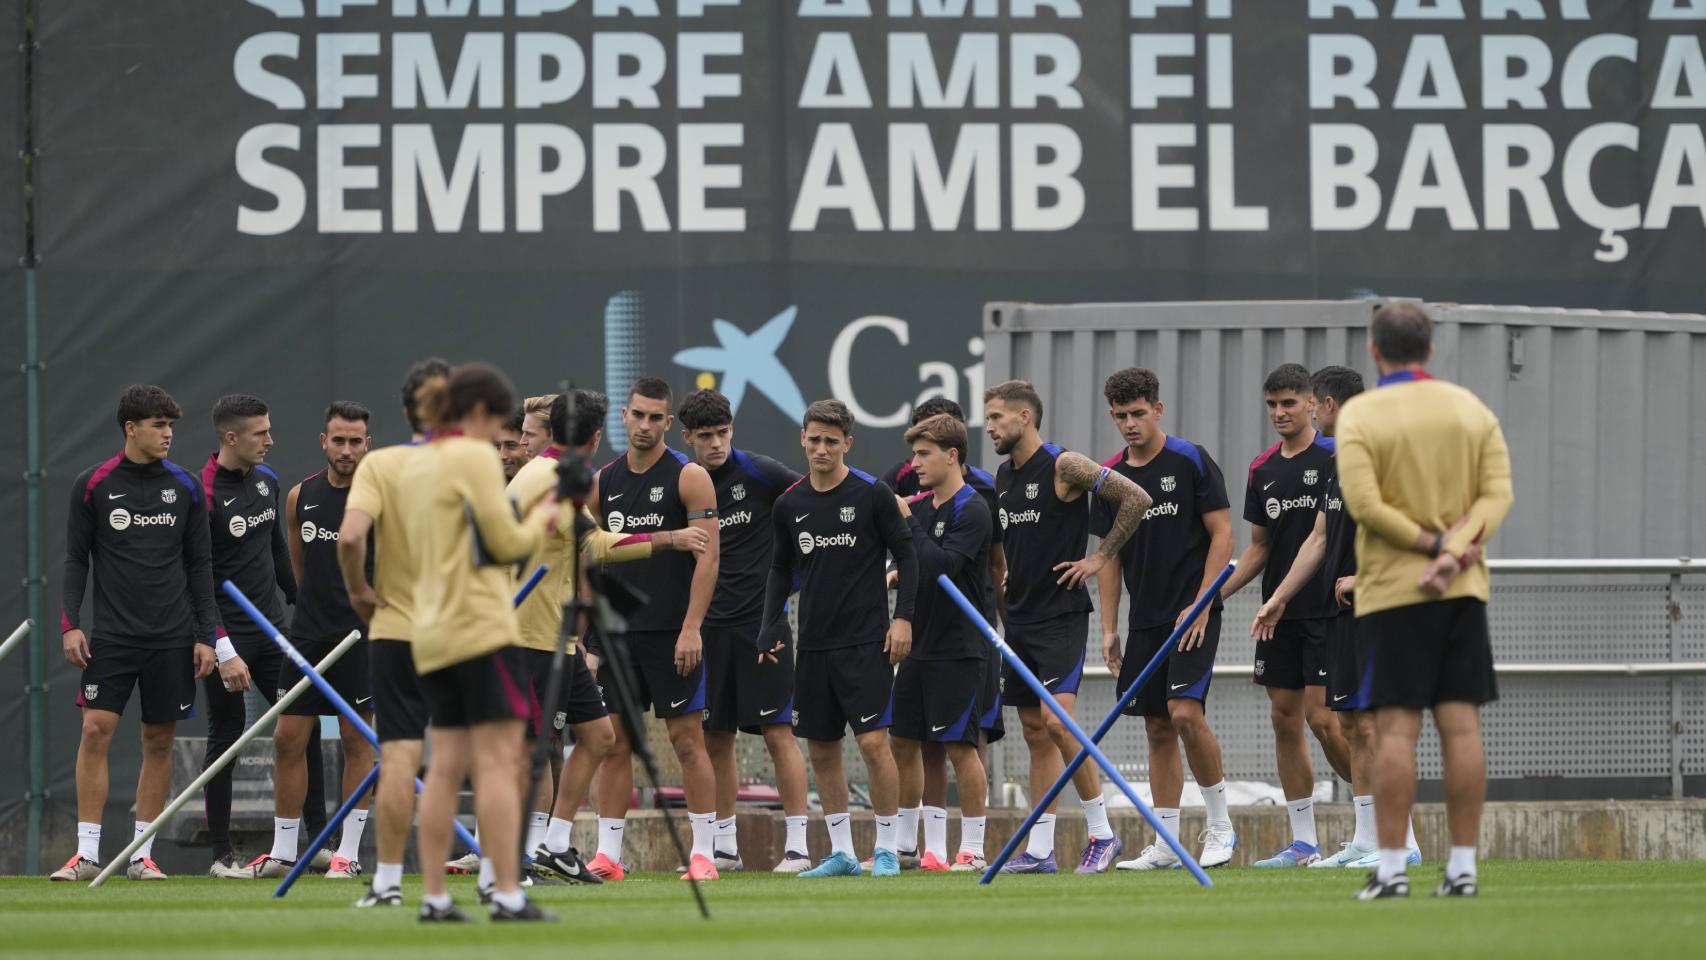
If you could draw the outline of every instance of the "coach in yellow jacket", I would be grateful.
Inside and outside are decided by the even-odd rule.
[[[1477,708],[1497,698],[1486,612],[1490,584],[1481,549],[1508,512],[1513,500],[1508,449],[1497,418],[1470,390],[1432,378],[1423,368],[1432,355],[1432,320],[1418,304],[1395,302],[1377,311],[1370,330],[1370,352],[1380,372],[1379,387],[1347,402],[1338,422],[1338,471],[1346,505],[1358,523],[1355,607],[1369,660],[1362,673],[1378,728],[1374,776],[1381,864],[1359,898],[1407,897],[1405,836],[1415,792],[1415,749],[1424,709],[1432,708],[1441,739],[1452,849],[1437,896],[1473,896],[1477,891],[1475,845],[1485,791],[1485,765]]]

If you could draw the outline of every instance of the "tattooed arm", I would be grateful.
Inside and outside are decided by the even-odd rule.
[[[1056,461],[1056,481],[1069,489],[1093,493],[1111,505],[1116,512],[1107,534],[1103,537],[1096,551],[1079,561],[1057,565],[1054,569],[1062,573],[1057,583],[1069,589],[1076,589],[1119,553],[1152,503],[1152,498],[1140,487],[1122,475],[1099,465],[1080,454],[1068,452],[1060,455]]]

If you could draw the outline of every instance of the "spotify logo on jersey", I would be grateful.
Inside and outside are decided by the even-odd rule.
[[[798,535],[798,545],[802,555],[811,553],[815,546],[814,537],[809,533],[803,532]]]
[[[608,527],[611,532],[620,533],[624,528],[626,521],[624,514],[619,511],[610,511],[607,515],[607,521]]]
[[[126,509],[121,508],[113,510],[109,517],[109,521],[112,528],[116,531],[122,531],[128,528],[132,522],[132,516]]]
[[[244,536],[247,530],[248,526],[246,519],[241,516],[234,516],[229,519],[228,527],[230,534],[234,537],[240,538]]]
[[[1265,509],[1267,516],[1271,519],[1278,519],[1282,511],[1280,500],[1273,498],[1266,500]]]
[[[310,521],[305,521],[301,526],[300,536],[304,543],[312,543],[316,537],[317,531],[316,525]]]

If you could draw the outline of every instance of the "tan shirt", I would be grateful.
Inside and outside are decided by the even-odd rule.
[[[371,637],[384,640],[410,641],[413,636],[413,594],[415,583],[415,557],[410,548],[401,517],[396,508],[400,498],[398,482],[407,460],[420,450],[418,445],[404,444],[371,451],[361,461],[353,479],[344,510],[363,512],[373,519],[373,590],[385,603],[376,610],[368,632]]]
[[[507,494],[499,456],[490,443],[458,435],[440,436],[420,446],[405,466],[399,483],[405,492],[399,511],[419,566],[415,608],[414,655],[417,671],[424,675],[520,642],[520,629],[512,601],[512,575],[508,566],[529,557],[540,547],[545,527],[544,517],[537,512],[520,521]]]
[[[1465,570],[1441,597],[1424,593],[1416,584],[1431,560],[1413,548],[1422,531],[1443,532],[1467,515],[1465,527],[1446,542],[1443,549],[1459,556],[1474,542],[1486,543],[1494,534],[1513,503],[1509,452],[1497,418],[1471,391],[1440,380],[1422,379],[1368,390],[1347,402],[1337,425],[1337,467],[1346,506],[1357,521],[1355,609],[1357,616],[1432,600],[1471,597],[1486,601],[1490,591],[1484,558]]]

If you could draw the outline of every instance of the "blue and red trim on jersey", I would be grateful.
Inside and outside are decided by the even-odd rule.
[[[1432,380],[1436,379],[1425,370],[1420,368],[1407,368],[1383,374],[1377,379],[1377,388],[1397,383]]]
[[[115,456],[104,462],[94,470],[83,492],[83,501],[86,503],[90,502],[94,489],[117,468],[124,458],[122,453]]]

